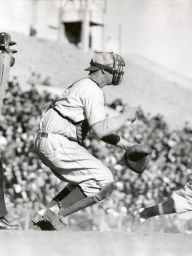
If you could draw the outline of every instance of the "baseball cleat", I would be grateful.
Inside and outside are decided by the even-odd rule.
[[[142,224],[147,220],[143,218],[141,218],[140,214],[144,209],[145,208],[141,208],[136,210],[135,210],[132,215],[133,216],[133,220],[132,224],[131,231],[135,231],[139,229]]]
[[[43,215],[44,218],[49,222],[50,222],[54,229],[58,231],[66,230],[66,228],[67,224],[63,221],[63,218],[59,216],[55,213],[49,209],[47,209]]]
[[[36,213],[31,220],[31,222],[32,222],[34,226],[38,226],[40,229],[45,231],[46,230],[53,230],[51,231],[55,230],[53,226],[52,227],[51,223],[46,220],[41,214],[37,213]]]
[[[40,213],[36,213],[31,220],[34,225],[39,227],[42,230],[54,230],[61,231],[66,230],[66,224],[61,217],[60,217],[55,213],[50,210],[51,209],[46,209],[46,211],[41,215]]]
[[[0,219],[0,230],[18,230],[19,229],[19,225],[11,225],[8,220],[4,217],[3,217],[1,218]]]

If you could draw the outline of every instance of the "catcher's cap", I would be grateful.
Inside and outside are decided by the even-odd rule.
[[[96,71],[102,68],[102,66],[103,64],[103,68],[105,66],[113,66],[114,62],[114,60],[113,56],[111,52],[99,52],[95,54],[91,60],[90,65],[90,67],[84,70],[89,71]],[[95,64],[101,64],[100,67],[96,66]]]
[[[0,32],[0,45],[4,45],[9,44],[7,45],[11,46],[16,44],[17,43],[11,40],[11,35],[5,32]]]

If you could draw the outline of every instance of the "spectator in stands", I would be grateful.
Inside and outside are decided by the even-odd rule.
[[[112,170],[116,180],[123,184],[117,187],[108,204],[108,209],[119,212],[116,203],[116,197],[120,198],[127,210],[128,215],[135,208],[149,207],[167,199],[170,193],[181,188],[186,183],[192,180],[192,147],[191,130],[189,126],[182,130],[173,132],[169,130],[167,125],[161,116],[152,117],[149,121],[149,117],[140,109],[139,119],[133,129],[126,124],[119,131],[125,139],[130,138],[132,142],[144,143],[153,149],[152,158],[148,168],[142,175],[138,175],[128,169],[125,165],[123,159],[123,152],[114,147],[109,145],[104,147],[104,144],[90,135],[85,142],[91,154],[101,157],[102,161]],[[6,147],[2,153],[5,181],[5,194],[9,195],[7,197],[8,207],[15,207],[18,215],[28,199],[28,207],[35,209],[37,211],[50,200],[59,188],[63,188],[58,179],[50,175],[49,171],[36,157],[33,146],[34,135],[37,129],[38,119],[42,109],[46,109],[52,100],[53,96],[48,93],[39,94],[34,88],[28,92],[23,92],[16,81],[15,85],[10,81],[4,102],[6,102],[2,110],[3,114],[1,117],[0,128],[0,145]],[[21,193],[18,195],[16,187],[14,189],[12,184],[20,184],[20,181],[27,181],[27,184],[22,184],[21,191],[26,190],[26,195]],[[105,207],[98,209],[97,205],[88,212],[101,212],[105,213]],[[34,182],[39,189],[29,189]],[[38,178],[43,176],[44,183]],[[27,101],[27,105],[23,108],[23,103]],[[119,168],[117,175],[115,169]],[[39,203],[34,202],[38,198]]]

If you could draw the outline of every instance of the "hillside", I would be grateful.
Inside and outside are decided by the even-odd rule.
[[[170,125],[172,129],[181,128],[187,120],[192,126],[192,111],[191,107],[192,97],[192,80],[186,78],[136,54],[133,55],[123,56],[126,63],[124,79],[121,85],[117,87],[110,87],[103,89],[106,93],[106,100],[108,104],[118,97],[134,106],[141,105],[145,112],[153,115],[159,113],[164,115],[166,120]],[[83,68],[88,67],[91,58],[93,54],[92,52],[85,53],[73,45],[67,44],[56,43],[44,40],[28,37],[14,33],[12,33],[12,39],[18,42],[17,46],[18,52],[16,56],[16,64],[12,70],[11,75],[17,75],[22,86],[26,87],[26,83],[32,71],[41,74],[42,80],[49,75],[52,79],[52,83],[53,87],[59,87],[63,89],[67,87],[76,80],[87,75]]]
[[[145,113],[150,113],[153,115],[159,113],[163,115],[169,124],[172,129],[181,128],[187,120],[192,126],[192,111],[191,107],[192,97],[192,80],[186,78],[181,75],[171,71],[151,61],[146,59],[141,56],[135,55],[130,55],[125,57],[126,65],[125,73],[122,85],[113,89],[113,91],[109,88],[105,88],[106,96],[106,100],[110,101],[118,97],[124,100],[124,102],[128,102],[131,104],[129,105],[142,106]]]
[[[31,72],[36,72],[37,74],[41,74],[42,79],[44,79],[48,76],[52,77],[52,82],[53,86],[58,87],[66,88],[77,79],[81,78],[81,77],[86,75],[85,68],[87,68],[92,55],[92,53],[87,53],[85,59],[85,53],[73,45],[64,43],[58,43],[46,40],[38,39],[32,37],[28,37],[16,33],[12,33],[12,39],[17,42],[16,47],[19,53],[15,54],[16,62],[14,67],[11,71],[11,75],[17,75],[23,87],[26,83],[29,78]]]

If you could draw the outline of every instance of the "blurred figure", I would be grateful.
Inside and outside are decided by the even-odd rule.
[[[32,72],[31,75],[28,80],[28,82],[33,88],[37,83],[37,76],[35,72]]]
[[[173,192],[171,198],[153,206],[139,209],[134,212],[134,217],[133,228],[132,226],[133,231],[137,230],[146,220],[152,217],[163,215],[171,214],[175,213],[179,214],[187,212],[192,211],[192,182],[189,182],[181,189]]]
[[[51,86],[51,77],[49,76],[45,78],[45,79],[42,83],[42,85]]]
[[[10,67],[14,65],[15,60],[13,56],[13,54],[17,52],[9,47],[17,43],[11,41],[11,36],[7,33],[3,32],[1,33],[0,34],[0,112],[3,104],[3,100],[5,96],[5,92],[8,87],[7,85]],[[6,208],[4,196],[3,181],[3,167],[1,159],[1,155],[0,157],[0,229],[9,230],[13,230],[18,229],[18,225],[11,225],[7,219],[5,217],[8,213]]]
[[[30,78],[28,79],[28,83],[33,87],[36,85],[42,84],[41,74],[39,72],[38,74],[34,72],[32,72]]]

